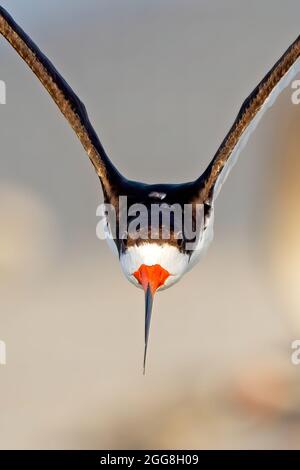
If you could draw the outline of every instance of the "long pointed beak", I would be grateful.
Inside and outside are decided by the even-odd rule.
[[[148,283],[148,286],[145,292],[145,339],[144,354],[143,369],[143,373],[145,376],[146,361],[148,342],[150,327],[151,318],[153,303],[153,295],[151,291],[150,285]]]
[[[145,342],[144,353],[143,372],[145,376],[145,371],[147,352],[149,334],[154,294],[159,287],[163,286],[165,280],[169,277],[170,273],[159,265],[158,264],[150,266],[142,264],[138,270],[134,274],[134,275],[143,288],[145,293]]]

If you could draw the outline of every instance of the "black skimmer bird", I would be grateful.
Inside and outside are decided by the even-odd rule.
[[[180,184],[148,184],[128,180],[117,170],[107,155],[95,131],[90,122],[84,105],[49,60],[6,11],[0,6],[0,32],[32,70],[51,96],[76,133],[91,161],[100,180],[104,195],[104,201],[112,206],[118,216],[116,231],[112,231],[112,218],[106,213],[106,227],[109,243],[118,256],[124,273],[128,280],[145,291],[145,334],[144,371],[145,365],[153,298],[155,292],[169,287],[176,282],[199,260],[200,256],[212,240],[214,203],[222,185],[251,134],[265,112],[275,101],[280,92],[289,85],[294,76],[300,71],[300,35],[291,45],[244,102],[233,124],[207,168],[198,178],[191,182]],[[163,217],[159,216],[158,225],[154,228],[148,217],[153,205],[166,210],[175,206],[181,209],[180,213],[169,217],[168,236],[165,236]],[[135,220],[130,210],[138,205],[147,208],[147,223],[139,226],[133,235],[129,229],[130,221]],[[193,208],[188,212],[193,226],[197,230],[192,230],[195,243],[191,245],[191,240],[182,229],[188,217],[184,209],[189,206]],[[125,223],[120,231],[120,216],[124,215],[124,206],[120,204],[120,199],[126,197]],[[201,208],[201,224],[197,223],[198,206]]]

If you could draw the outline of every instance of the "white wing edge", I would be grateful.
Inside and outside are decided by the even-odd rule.
[[[230,156],[220,174],[217,180],[214,188],[213,199],[216,199],[229,173],[237,161],[241,151],[243,150],[247,143],[250,136],[257,126],[265,112],[273,105],[280,94],[290,83],[293,79],[300,71],[300,58],[298,58],[274,88],[260,109],[240,137]]]

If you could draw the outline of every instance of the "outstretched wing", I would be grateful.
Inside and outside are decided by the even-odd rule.
[[[5,38],[14,48],[31,69],[49,93],[62,113],[68,121],[77,135],[88,155],[102,183],[104,190],[109,197],[112,187],[112,181],[120,175],[109,159],[103,148],[95,131],[90,122],[84,105],[77,96],[68,84],[59,73],[50,61],[39,49],[26,33],[17,25],[13,19],[4,8],[0,6],[0,32]]]
[[[272,106],[276,99],[283,89],[287,87],[295,75],[300,72],[300,35],[278,61],[244,102],[235,121],[208,167],[199,180],[201,184],[200,196],[202,201],[211,198],[216,199],[222,185],[231,169],[236,162],[241,151],[246,144],[250,135],[256,127],[262,116],[267,109]]]

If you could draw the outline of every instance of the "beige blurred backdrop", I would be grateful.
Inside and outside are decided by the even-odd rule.
[[[96,239],[96,206],[103,199],[99,182],[79,142],[42,87],[9,45],[0,39],[0,77],[7,85],[7,105],[0,105],[0,339],[6,342],[8,364],[0,366],[0,448],[300,448],[300,366],[291,365],[291,341],[300,338],[299,287],[300,248],[299,243],[300,106],[291,103],[291,89],[286,89],[255,131],[216,202],[215,240],[203,261],[176,286],[156,296],[151,332],[147,375],[142,375],[144,295],[127,282],[105,242]],[[4,0],[0,1],[46,53],[83,100],[103,144],[117,167],[128,177],[147,182],[183,182],[197,177],[206,167],[234,119],[243,100],[300,32],[300,4],[298,0],[97,0]]]

